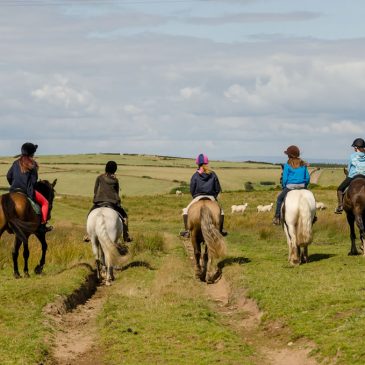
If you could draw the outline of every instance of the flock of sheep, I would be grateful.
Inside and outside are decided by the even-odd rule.
[[[246,204],[238,205],[232,205],[231,208],[231,214],[238,213],[239,213],[243,214],[245,211],[248,205],[248,203],[244,203]],[[259,205],[255,208],[257,208],[257,213],[264,212],[270,212],[273,206],[273,202],[269,204],[265,205]],[[316,209],[321,210],[327,209],[326,205],[322,202],[316,202]],[[177,196],[181,196],[183,195],[182,191],[178,190],[176,190],[176,194]]]
[[[231,214],[236,213],[241,213],[243,214],[246,209],[248,205],[248,203],[244,203],[246,204],[238,205],[232,205],[231,208]],[[259,205],[256,207],[257,211],[257,213],[264,212],[270,212],[273,206],[273,203],[271,203],[267,205]],[[325,204],[322,202],[316,202],[316,209],[322,210],[327,208]]]

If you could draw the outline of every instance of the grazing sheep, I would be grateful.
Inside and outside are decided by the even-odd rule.
[[[316,202],[316,209],[323,210],[327,208],[325,204],[322,202]]]
[[[176,190],[176,196],[182,196],[183,195],[182,191],[178,190]]]
[[[234,213],[241,213],[243,214],[248,205],[248,203],[246,203],[242,205],[232,205],[231,207],[231,211],[232,215]]]
[[[273,206],[273,203],[266,205],[258,205],[257,208],[257,212],[270,212]]]

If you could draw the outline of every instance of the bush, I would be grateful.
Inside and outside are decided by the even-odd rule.
[[[260,184],[263,185],[275,185],[275,182],[271,181],[261,181]]]
[[[245,182],[244,187],[245,191],[254,191],[254,187],[252,183],[253,182]]]

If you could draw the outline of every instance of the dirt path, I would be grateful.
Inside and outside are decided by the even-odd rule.
[[[310,177],[311,183],[316,184],[318,184],[319,179],[322,173],[322,170],[318,168],[314,170],[310,173]]]
[[[271,324],[264,328],[260,326],[262,313],[255,302],[246,296],[244,290],[240,293],[233,293],[228,283],[223,276],[216,284],[203,285],[207,297],[214,302],[215,308],[226,320],[228,325],[232,327],[242,338],[244,342],[257,349],[258,353],[252,359],[254,363],[262,365],[318,365],[316,361],[308,355],[314,347],[309,342],[302,340],[295,342],[288,342],[289,336],[285,328],[278,324]],[[80,290],[81,294],[76,295],[84,304],[77,305],[78,298],[74,298],[74,308],[71,312],[66,309],[64,303],[53,303],[46,311],[56,325],[57,332],[53,341],[55,346],[49,363],[53,365],[104,365],[101,352],[97,345],[99,341],[96,319],[109,295],[113,295],[113,287],[96,286],[92,287],[89,282],[86,289]],[[193,263],[193,251],[189,241],[183,240],[188,255]],[[89,300],[82,300],[88,290]]]
[[[314,358],[310,357],[309,354],[315,347],[309,341],[301,340],[294,342],[284,341],[289,337],[286,330],[279,324],[271,324],[265,329],[259,327],[263,313],[259,309],[255,301],[247,297],[244,290],[240,293],[232,293],[228,283],[223,276],[217,283],[204,286],[207,296],[216,303],[217,311],[227,318],[229,325],[237,331],[242,337],[246,343],[254,345],[258,352],[253,360],[256,363],[262,365],[318,365]],[[184,246],[191,260],[193,260],[193,250],[189,240],[184,240]]]
[[[106,299],[107,295],[106,291],[107,287],[99,287],[95,294],[84,304],[79,306],[74,310],[59,316],[58,327],[58,332],[55,339],[56,346],[53,354],[54,364],[61,365],[69,365],[73,364],[84,365],[102,365],[103,363],[99,356],[99,352],[96,346],[98,342],[96,319]]]

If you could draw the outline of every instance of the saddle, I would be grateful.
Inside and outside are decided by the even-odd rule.
[[[108,208],[112,209],[117,212],[119,216],[123,223],[124,221],[125,223],[125,216],[124,218],[120,211],[117,210],[115,205],[113,203],[107,202],[104,202],[100,203],[94,204],[89,213],[93,210],[97,208],[105,207]]]

